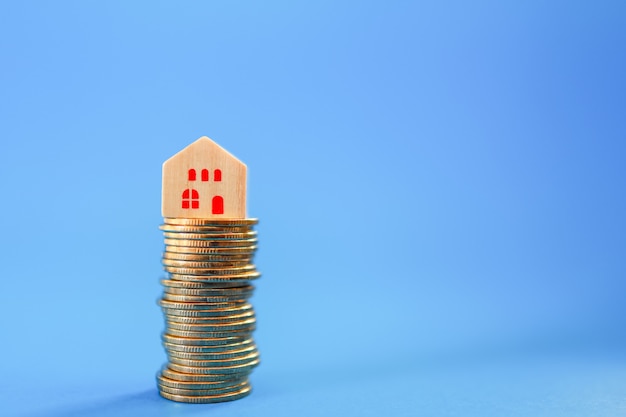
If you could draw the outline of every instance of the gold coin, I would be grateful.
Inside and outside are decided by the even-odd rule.
[[[238,261],[232,261],[228,262],[224,261],[208,261],[204,262],[198,261],[188,261],[167,259],[163,258],[162,263],[164,266],[181,268],[190,268],[213,269],[211,268],[220,269],[252,269],[255,267],[248,260]]]
[[[254,229],[250,226],[200,226],[178,225],[164,224],[159,226],[159,229],[163,231],[173,232],[192,233],[225,233],[239,233],[248,232]]]
[[[224,394],[205,396],[189,396],[172,394],[162,391],[158,391],[163,398],[173,401],[185,403],[195,403],[199,404],[204,403],[216,403],[236,400],[244,397],[250,394],[251,388],[249,385],[241,389],[241,390]]]
[[[189,280],[209,280],[213,279],[234,280],[238,279],[242,280],[259,278],[260,274],[259,272],[254,270],[254,264],[247,268],[240,268],[240,270],[235,270],[235,268],[225,268],[220,271],[218,268],[183,268],[168,266],[164,266],[164,270],[172,275],[169,277],[174,280],[188,281]]]
[[[165,333],[162,334],[162,339],[164,343],[168,343],[173,345],[186,346],[195,346],[208,349],[211,348],[230,348],[233,346],[252,342],[252,340],[249,336],[241,337],[223,337],[215,338],[217,337],[205,338],[195,338],[176,336]]]
[[[174,322],[190,324],[200,324],[223,323],[231,323],[236,322],[250,318],[256,318],[254,311],[248,311],[247,313],[230,316],[219,316],[197,317],[188,317],[184,316],[172,315],[165,313],[165,318],[167,322]]]
[[[170,314],[170,311],[164,311],[165,320],[174,322],[191,324],[230,323],[237,321],[245,320],[249,318],[256,317],[254,310],[243,311],[239,314],[233,314],[217,316],[209,315],[197,316],[199,315],[194,316],[175,314]],[[180,310],[187,312],[190,310]]]
[[[164,232],[163,234],[165,238],[176,239],[199,240],[215,240],[219,241],[224,240],[244,240],[249,239],[256,238],[258,232],[254,231],[242,233],[222,233],[218,234],[198,233],[169,232]]]
[[[189,247],[202,248],[235,248],[233,247],[249,249],[256,246],[259,240],[255,238],[251,239],[233,240],[201,240],[179,239],[175,239],[165,238],[164,241],[167,246]]]
[[[161,298],[157,303],[164,308],[185,310],[183,309],[213,311],[217,312],[224,311],[224,309],[232,309],[243,308],[247,302],[246,300],[236,300],[212,302],[177,302]]]
[[[251,309],[253,308],[249,303],[245,302],[210,303],[194,303],[174,302],[162,299],[157,302],[162,308],[170,310],[194,310],[198,311],[211,312],[217,315],[231,314],[240,311]]]
[[[225,374],[242,373],[251,371],[252,369],[260,364],[260,359],[256,359],[244,364],[230,366],[212,367],[196,367],[172,363],[168,363],[168,367],[173,370],[183,373],[194,374]]]
[[[171,273],[169,277],[173,280],[200,282],[210,284],[221,283],[223,282],[225,286],[230,282],[237,286],[255,279],[259,278],[261,274],[258,271],[250,273],[224,276],[214,275],[186,275]]]
[[[164,300],[176,302],[193,303],[206,303],[235,302],[239,302],[244,303],[247,299],[246,297],[234,296],[192,296],[184,295],[172,294],[165,292],[162,298]]]
[[[212,288],[194,289],[174,287],[165,287],[165,292],[169,294],[191,296],[203,296],[232,297],[247,298],[251,297],[253,293],[253,289],[246,290],[230,291],[220,291],[216,289]]]
[[[194,268],[209,269],[213,268],[219,271],[226,270],[247,270],[254,269],[254,265],[250,264],[248,260],[241,261],[223,262],[207,261],[209,262],[193,261],[175,260],[163,258],[162,260],[162,264],[169,267],[188,268]]]
[[[211,320],[212,319],[202,320],[198,323],[188,323],[177,321],[170,321],[166,316],[166,323],[169,328],[181,330],[185,330],[194,332],[213,331],[223,331],[245,329],[249,328],[255,325],[256,321],[256,318],[253,314],[252,316],[244,317],[238,320],[233,321]]]
[[[192,271],[189,274],[194,275],[233,275],[255,271],[255,265],[247,264],[243,266],[233,267],[201,267],[202,263],[187,262],[185,266],[181,266],[165,264],[164,266],[167,271],[180,274],[187,274],[187,273],[179,271],[186,271],[184,270]],[[183,262],[176,262],[179,264]]]
[[[169,218],[168,217],[164,218],[164,224],[177,225],[188,225],[211,226],[234,226],[253,225],[258,224],[258,219],[254,218],[242,219],[220,219],[212,218],[208,219],[192,218]]]
[[[236,255],[247,256],[253,255],[257,249],[257,246],[243,247],[196,247],[174,246],[166,246],[165,251],[167,253],[190,254],[206,254],[224,256]]]
[[[251,342],[246,344],[232,345],[225,345],[217,347],[210,347],[210,350],[205,347],[201,347],[205,350],[199,350],[199,346],[182,346],[176,345],[165,342],[162,343],[168,354],[189,359],[225,359],[229,357],[243,356],[253,352],[257,352],[257,345],[250,339]],[[190,347],[194,349],[189,350]]]
[[[256,346],[252,340],[252,338],[248,339],[249,343],[245,344],[241,342],[238,344],[234,343],[229,345],[209,346],[183,345],[178,345],[171,343],[163,342],[163,346],[166,350],[168,355],[171,354],[175,356],[178,355],[217,355],[216,357],[235,354],[240,356],[244,354],[243,349],[248,349],[251,351],[256,351]]]
[[[202,288],[220,288],[224,289],[233,288],[239,288],[245,285],[253,285],[248,281],[240,281],[230,280],[228,281],[218,281],[214,282],[210,281],[179,281],[191,284],[198,284],[202,285]],[[177,281],[173,279],[169,281]]]
[[[186,283],[193,284],[199,284],[204,288],[227,289],[232,288],[234,289],[239,288],[245,285],[251,285],[251,281],[218,281],[214,282],[210,281],[177,281],[172,279],[168,281],[173,281]]]
[[[204,321],[214,320],[215,321],[234,321],[238,317],[244,318],[256,316],[253,309],[244,307],[246,303],[242,303],[241,308],[237,309],[223,310],[214,309],[214,310],[191,309],[185,310],[162,308],[166,318],[175,321],[183,322]]]
[[[161,283],[163,286],[176,288],[199,289],[212,290],[220,293],[224,293],[245,292],[254,290],[254,286],[250,284],[239,284],[236,286],[224,287],[213,284],[208,284],[197,282],[181,281],[162,279]]]
[[[257,231],[249,229],[251,230],[235,231],[236,230],[205,231],[175,231],[163,230],[164,237],[176,239],[188,239],[211,240],[218,240],[247,239],[257,237]]]
[[[229,367],[248,364],[258,359],[260,354],[256,351],[240,357],[215,360],[199,360],[185,359],[174,357],[169,358],[171,364],[184,366],[188,366],[204,368],[216,368]]]
[[[244,383],[248,382],[248,377],[246,376],[234,379],[231,379],[223,381],[209,381],[205,382],[183,381],[173,379],[166,377],[161,371],[157,376],[158,383],[162,386],[166,386],[172,388],[192,390],[215,390],[221,388],[236,387]]]
[[[168,327],[166,330],[169,335],[182,337],[189,338],[206,339],[225,338],[249,338],[256,327],[252,326],[250,328],[243,331],[223,331],[219,332],[205,331],[198,331],[198,332],[182,330],[171,328]]]
[[[182,382],[207,383],[230,383],[234,384],[238,381],[247,378],[251,370],[229,374],[219,374],[215,375],[207,374],[194,374],[184,373],[173,370],[166,366],[162,368],[161,375],[172,380]]]
[[[252,289],[245,291],[234,291],[230,292],[226,291],[218,291],[215,289],[208,288],[204,289],[193,289],[173,287],[165,287],[164,292],[169,294],[176,295],[199,297],[221,297],[239,299],[246,299],[252,297],[254,292]]]
[[[254,266],[250,259],[243,259],[239,260],[235,259],[229,260],[221,260],[217,261],[213,260],[200,261],[196,260],[181,260],[165,258],[162,258],[162,264],[166,266],[184,268],[196,268],[209,269],[213,268],[220,269],[237,269],[241,268],[252,269]]]
[[[222,360],[240,358],[249,354],[256,352],[258,353],[257,349],[255,345],[251,345],[239,350],[214,352],[183,352],[176,350],[167,350],[167,356],[177,358],[191,360]],[[165,345],[166,349],[167,349],[167,345]]]
[[[172,329],[195,332],[215,332],[238,331],[249,331],[255,327],[256,321],[256,317],[251,317],[240,321],[230,322],[210,322],[202,324],[193,324],[169,321],[166,321],[167,329]]]
[[[201,254],[175,253],[167,251],[162,254],[163,259],[167,259],[181,261],[190,261],[213,262],[219,263],[220,262],[245,262],[250,263],[252,257],[247,254],[229,254],[225,255],[219,254]]]
[[[254,292],[254,285],[243,285],[236,287],[219,287],[209,286],[199,282],[177,281],[169,279],[163,279],[161,282],[165,288],[166,291],[175,294],[174,290],[182,290],[187,291],[179,294],[196,295],[230,295],[249,294]],[[183,284],[192,284],[190,285],[185,285]]]
[[[205,318],[213,317],[220,318],[230,317],[235,315],[253,312],[253,310],[244,306],[248,303],[242,305],[242,307],[237,310],[220,310],[216,309],[212,310],[192,309],[188,309],[184,310],[180,309],[176,309],[162,308],[164,314],[169,317]],[[181,320],[171,319],[174,321],[179,321]]]
[[[249,387],[249,381],[240,382],[239,384],[232,386],[213,387],[208,389],[191,389],[177,388],[164,384],[159,381],[159,391],[175,395],[183,395],[193,397],[212,395],[223,395],[238,391],[246,387]]]
[[[240,342],[222,345],[205,345],[207,346],[198,345],[176,344],[163,341],[163,346],[166,348],[167,352],[171,352],[175,351],[183,353],[196,354],[213,354],[231,351],[235,351],[254,346],[256,346],[252,338],[250,338]]]

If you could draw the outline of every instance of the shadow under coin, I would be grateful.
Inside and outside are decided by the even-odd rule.
[[[41,411],[26,415],[25,417],[105,417],[116,416],[116,417],[152,415],[169,415],[167,410],[172,409],[175,404],[168,401],[164,401],[159,395],[156,389],[151,389],[142,392],[124,395],[102,400],[97,400],[90,403],[82,404],[70,404],[45,411]]]

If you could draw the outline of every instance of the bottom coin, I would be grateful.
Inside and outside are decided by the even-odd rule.
[[[172,394],[161,390],[159,392],[161,396],[169,400],[187,403],[214,403],[237,400],[250,394],[251,388],[248,384],[248,386],[240,390],[224,394],[200,396],[193,396]]]
[[[240,391],[245,388],[249,388],[250,384],[247,381],[236,385],[218,388],[211,388],[207,389],[203,388],[199,389],[191,389],[177,388],[169,386],[170,385],[159,384],[159,391],[175,395],[182,395],[194,397],[203,396],[208,396],[222,395]]]
[[[221,381],[198,382],[188,381],[182,381],[173,379],[166,377],[163,373],[159,373],[157,376],[158,385],[161,387],[166,386],[170,388],[174,388],[186,390],[211,390],[216,391],[216,390],[240,386],[244,383],[248,382],[248,375],[234,379],[229,379]],[[181,394],[183,393],[169,392],[176,394]],[[235,389],[230,389],[230,391],[237,390]]]
[[[231,386],[238,380],[245,378],[250,374],[251,370],[242,370],[241,372],[230,374],[192,374],[171,369],[167,366],[164,366],[161,371],[162,376],[174,381],[184,382],[205,383],[225,383],[228,381]]]

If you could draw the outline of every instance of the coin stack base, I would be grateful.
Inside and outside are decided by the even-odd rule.
[[[168,276],[160,282],[164,285],[164,293],[159,302],[165,317],[166,327],[162,339],[169,361],[156,376],[160,395],[169,400],[190,403],[212,403],[235,400],[246,396],[252,391],[248,376],[261,360],[252,336],[256,323],[256,317],[252,306],[248,301],[255,289],[251,282],[260,276],[252,261],[257,247],[256,233],[252,228],[257,223],[257,219],[199,219],[165,218],[161,229],[164,233],[166,245],[162,263]]]

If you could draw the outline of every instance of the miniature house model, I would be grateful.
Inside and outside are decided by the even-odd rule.
[[[162,173],[162,217],[185,218],[246,218],[246,165],[218,145],[207,137],[202,137],[164,162]]]

